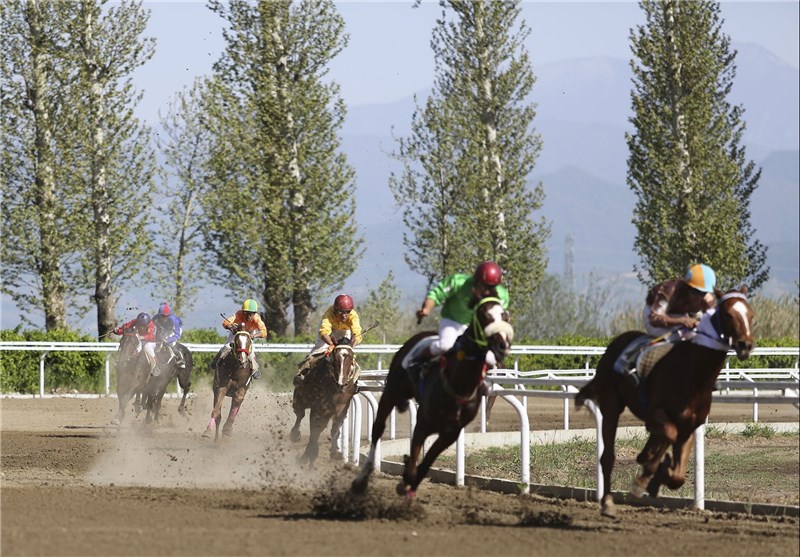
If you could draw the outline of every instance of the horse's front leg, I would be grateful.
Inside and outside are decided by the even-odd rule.
[[[421,450],[425,441],[430,434],[427,422],[423,419],[419,419],[416,425],[412,436],[410,453],[404,462],[403,481],[398,484],[396,488],[398,494],[413,497],[415,494],[416,488],[419,483],[417,480],[418,476],[417,464]],[[434,445],[442,438],[441,433]]]
[[[290,436],[289,437],[292,442],[299,442],[301,436],[300,433],[300,425],[305,416],[306,405],[304,402],[304,398],[299,391],[303,386],[299,386],[294,389],[292,401],[293,410],[296,416],[295,422],[290,432]]]
[[[613,499],[611,479],[613,469],[615,462],[615,448],[616,434],[620,415],[623,409],[621,405],[617,404],[613,406],[609,404],[601,408],[603,418],[602,427],[602,436],[604,448],[600,460],[603,477],[603,492],[601,498],[601,515],[611,518],[616,518],[616,508]]]
[[[224,436],[231,437],[236,418],[239,412],[246,393],[246,387],[239,387],[232,398],[229,414],[223,427],[222,433]]]
[[[419,485],[426,476],[435,459],[446,449],[456,441],[462,429],[458,429],[443,431],[433,443],[416,470],[413,478],[408,486],[406,486],[406,494],[409,498],[414,496]]]
[[[334,460],[344,460],[344,456],[342,452],[340,438],[343,424],[348,412],[349,406],[349,399],[348,402],[338,408],[332,419],[330,442],[330,457]],[[352,440],[353,444],[357,444],[359,440],[356,439]]]
[[[672,445],[673,458],[671,463],[668,455],[664,460],[659,468],[659,473],[657,473],[648,485],[648,493],[654,497],[658,496],[658,492],[662,483],[672,490],[679,489],[685,482],[688,462],[694,442],[694,433],[691,433],[688,437],[680,439]]]
[[[203,438],[209,438],[213,435],[216,442],[218,436],[219,428],[221,421],[221,415],[222,405],[227,389],[227,385],[224,387],[218,388],[214,390],[214,400],[211,414],[211,418],[206,429],[203,434]]]
[[[642,467],[641,475],[635,478],[632,483],[630,493],[636,497],[642,497],[647,494],[650,483],[658,472],[663,458],[669,444],[662,436],[655,433],[651,433],[642,451],[637,457],[637,461]]]
[[[319,453],[319,437],[327,424],[330,416],[316,408],[312,407],[309,418],[310,424],[310,430],[308,443],[304,452],[300,458],[300,462],[308,462],[309,466],[313,467]]]

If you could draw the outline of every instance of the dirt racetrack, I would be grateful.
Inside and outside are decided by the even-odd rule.
[[[602,519],[596,504],[499,494],[423,482],[415,500],[409,504],[393,493],[397,479],[377,474],[366,496],[357,499],[346,492],[355,472],[347,466],[328,462],[325,434],[319,463],[315,470],[300,469],[294,462],[302,447],[288,442],[288,430],[293,419],[288,397],[272,395],[256,388],[247,395],[233,438],[220,448],[200,438],[210,412],[210,394],[204,391],[192,399],[189,417],[178,416],[176,400],[165,401],[165,416],[157,427],[147,427],[130,415],[121,430],[109,425],[116,409],[116,399],[0,399],[0,450],[2,469],[0,500],[0,552],[4,556],[31,555],[192,555],[620,555],[797,556],[800,537],[797,519],[620,506],[620,520]],[[561,428],[562,420],[560,401],[531,401],[529,412],[533,429]],[[711,421],[749,421],[751,406],[712,408]],[[516,429],[516,417],[507,405],[498,402],[490,429]],[[796,408],[761,406],[763,421],[797,421]],[[585,411],[571,417],[571,427],[590,427],[591,420]]]

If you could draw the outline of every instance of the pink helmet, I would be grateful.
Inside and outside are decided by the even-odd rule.
[[[354,306],[353,300],[350,296],[345,294],[341,294],[335,298],[334,305],[334,309],[338,311],[349,311],[353,310]]]
[[[474,277],[476,281],[489,286],[496,286],[500,284],[502,280],[502,269],[498,264],[492,261],[485,261],[477,266],[474,273]]]

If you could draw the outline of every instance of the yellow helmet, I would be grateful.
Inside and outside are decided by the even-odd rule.
[[[252,299],[249,299],[245,300],[242,306],[242,310],[248,312],[257,312],[258,310],[258,306],[256,301]]]

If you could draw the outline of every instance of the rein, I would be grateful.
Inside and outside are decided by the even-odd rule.
[[[502,305],[502,303],[500,299],[496,297],[487,297],[480,300],[476,306],[473,313],[472,322],[473,336],[471,336],[471,340],[480,348],[484,348],[488,346],[488,339],[486,336],[485,331],[478,320],[477,313],[478,309],[484,304],[490,302],[495,302]]]
[[[719,310],[719,304],[729,299],[740,299],[747,301],[747,296],[739,292],[729,292],[722,296],[718,301],[718,306],[709,320],[712,329],[715,334],[711,336],[710,331],[698,329],[698,334],[709,339],[709,340],[718,345],[718,350],[727,352],[730,346],[731,337],[722,331],[721,314]]]

